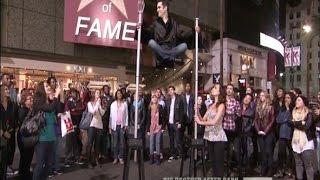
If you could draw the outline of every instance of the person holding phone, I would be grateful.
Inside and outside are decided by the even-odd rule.
[[[34,170],[33,179],[38,180],[46,179],[48,176],[48,172],[50,167],[53,163],[54,152],[53,150],[55,147],[55,143],[57,139],[55,131],[55,126],[57,119],[56,112],[58,112],[59,106],[59,102],[58,98],[61,91],[60,86],[56,86],[54,93],[50,86],[45,80],[39,83],[34,96],[33,111],[36,115],[39,111],[44,112],[45,116],[44,115],[45,124],[39,135],[39,140],[35,148],[35,151],[37,159],[36,166]]]
[[[87,149],[88,159],[88,164],[89,168],[93,168],[94,162],[95,160],[96,165],[100,165],[98,157],[99,157],[100,149],[100,141],[102,133],[103,127],[102,116],[103,116],[105,112],[105,108],[101,105],[101,93],[100,89],[98,89],[94,91],[94,96],[92,100],[88,103],[88,112],[92,113],[93,117],[91,122],[90,127],[88,130],[88,145]],[[94,147],[94,155],[92,152],[92,147]]]
[[[49,77],[47,80],[47,84],[48,83],[52,90],[55,90],[57,86],[58,84],[59,86],[59,83],[56,78],[52,76],[53,77]]]

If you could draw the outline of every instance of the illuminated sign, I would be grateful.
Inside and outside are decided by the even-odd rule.
[[[285,67],[298,66],[300,66],[301,62],[301,47],[299,46],[295,46],[297,47],[293,47],[285,48],[285,54],[284,59]]]
[[[138,17],[138,0],[65,0],[64,21],[64,40],[68,42],[116,47],[135,49],[136,47],[136,42],[134,38],[135,34]]]
[[[284,56],[284,47],[282,43],[278,40],[274,38],[263,33],[260,33],[260,45],[267,47],[274,50],[278,52],[283,56]]]

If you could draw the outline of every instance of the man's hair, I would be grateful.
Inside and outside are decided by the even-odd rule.
[[[191,83],[190,82],[186,82],[184,85],[185,87],[189,84],[190,87],[192,87]]]
[[[1,76],[1,80],[2,80],[4,76],[11,76],[7,73],[2,73]]]
[[[301,96],[302,92],[299,88],[294,88],[291,90],[295,91],[299,96],[300,94]]]
[[[166,8],[169,9],[169,1],[167,0],[157,0],[157,3],[161,2],[164,7],[168,7]]]
[[[109,90],[111,89],[109,85],[103,85],[102,90],[104,90],[106,86],[107,88],[108,86]]]
[[[174,91],[175,89],[175,87],[171,85],[171,86],[168,87],[168,91],[171,87]]]
[[[234,89],[234,85],[230,83],[226,85],[226,89],[229,85],[230,86]]]

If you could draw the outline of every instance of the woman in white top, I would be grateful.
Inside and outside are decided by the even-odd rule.
[[[111,105],[110,110],[109,131],[112,136],[113,144],[113,151],[114,159],[113,164],[117,163],[119,158],[119,160],[120,164],[124,164],[123,158],[124,150],[124,135],[126,130],[128,126],[128,107],[121,90],[117,90],[116,93],[115,100]]]
[[[315,133],[315,125],[312,121],[312,115],[309,109],[306,105],[309,105],[307,98],[303,96],[298,96],[295,103],[295,107],[292,113],[292,123],[294,127],[292,142],[292,148],[294,153],[294,157],[296,166],[296,176],[298,180],[303,179],[303,170],[305,169],[308,180],[314,180],[314,171],[313,167],[314,155],[313,157],[315,147],[314,146],[314,139],[316,138]]]
[[[88,130],[88,147],[87,151],[89,166],[89,168],[93,168],[93,161],[95,161],[97,165],[101,165],[100,164],[98,160],[98,156],[100,152],[100,140],[103,128],[102,116],[104,115],[105,111],[106,110],[102,107],[101,102],[100,95],[101,97],[101,91],[99,90],[95,90],[94,97],[89,103],[88,101],[88,112],[92,113],[93,117],[91,122],[90,127]],[[92,152],[92,148],[94,145],[94,155]]]
[[[213,172],[215,177],[224,177],[224,155],[225,147],[227,142],[227,138],[225,133],[222,127],[222,121],[225,113],[225,109],[226,95],[225,89],[218,84],[215,84],[211,90],[211,94],[214,98],[215,103],[209,106],[206,113],[202,119],[202,117],[199,111],[199,108],[195,107],[195,120],[197,124],[205,126],[204,138],[208,141],[209,152],[209,156],[211,160]]]

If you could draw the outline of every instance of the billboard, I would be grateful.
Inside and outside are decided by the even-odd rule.
[[[260,33],[260,45],[267,47],[274,50],[278,52],[283,56],[284,56],[284,47],[282,43],[278,40],[274,38],[263,33]]]
[[[64,19],[64,41],[69,42],[114,47],[136,49],[136,42],[134,38],[138,19],[138,0],[65,0]]]
[[[300,66],[301,60],[301,47],[299,46],[294,46],[296,47],[291,47],[285,48],[284,63],[286,68],[287,67],[296,66]]]

